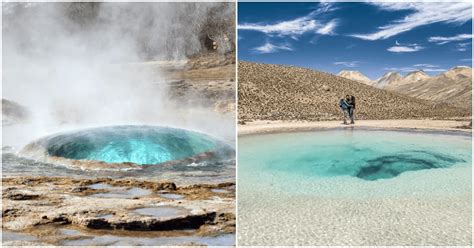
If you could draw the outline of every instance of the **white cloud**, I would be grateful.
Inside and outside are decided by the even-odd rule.
[[[416,44],[402,44],[397,41],[396,40],[396,45],[388,48],[387,51],[393,52],[395,53],[399,53],[416,52],[421,50],[425,48]]]
[[[238,27],[239,30],[251,30],[261,32],[270,35],[276,35],[281,37],[288,36],[294,39],[297,39],[297,37],[309,32],[324,35],[333,35],[338,23],[336,19],[331,20],[326,22],[314,19],[325,12],[332,11],[333,9],[331,4],[323,4],[322,7],[316,10],[305,16],[294,19],[293,20],[283,21],[271,24],[259,23],[249,23],[239,24]]]
[[[449,37],[445,37],[437,36],[431,37],[427,40],[430,42],[433,42],[438,44],[439,45],[445,44],[454,41],[460,41],[474,38],[472,34],[460,34],[455,36]]]
[[[418,68],[410,67],[389,67],[387,68],[388,67],[384,68],[384,70],[393,71],[407,72],[416,71],[417,69]]]
[[[266,42],[265,44],[259,47],[254,48],[253,50],[257,53],[265,54],[278,52],[278,51],[282,50],[293,51],[293,47],[292,49],[289,45],[284,44],[282,45],[276,45],[269,43],[271,42]]]
[[[335,65],[341,65],[347,67],[357,67],[359,62],[360,61],[340,61],[332,63]]]
[[[384,70],[392,71],[407,72],[411,72],[421,70],[427,72],[443,72],[447,70],[439,67],[439,66],[428,64],[416,64],[416,65],[405,67],[392,67],[384,68]]]
[[[439,67],[439,66],[431,64],[416,64],[412,66],[417,67],[425,67],[432,68]]]
[[[461,51],[462,52],[467,51],[467,48],[471,46],[472,43],[470,42],[466,42],[464,43],[460,43],[456,44],[456,49],[457,51]]]
[[[446,69],[438,68],[422,68],[418,70],[422,70],[428,72],[442,72],[446,71]]]
[[[327,35],[333,35],[334,33],[334,31],[337,26],[338,22],[335,20],[331,20],[316,31],[318,34]]]
[[[414,67],[418,70],[422,70],[426,72],[439,72],[446,71],[446,69],[439,68],[439,66],[438,65],[428,64],[416,64],[412,66]]]
[[[357,34],[351,35],[354,37],[366,40],[375,40],[386,39],[401,33],[409,31],[417,27],[440,22],[447,23],[461,24],[469,21],[472,17],[471,10],[472,6],[470,2],[419,2],[412,3],[406,2],[382,2],[378,3],[371,3],[387,11],[394,11],[409,10],[414,11],[403,18],[393,21],[389,24],[384,26],[380,26],[377,31],[367,34]]]

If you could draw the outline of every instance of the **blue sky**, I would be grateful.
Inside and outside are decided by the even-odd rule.
[[[277,64],[295,65],[333,73],[337,73],[342,70],[359,70],[373,80],[392,70],[396,70],[403,74],[413,70],[420,69],[431,75],[436,75],[455,66],[462,65],[471,66],[472,40],[472,3],[404,3],[400,2],[390,3],[250,3],[240,2],[238,6],[238,60]]]

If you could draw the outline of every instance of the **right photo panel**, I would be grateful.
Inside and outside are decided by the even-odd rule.
[[[242,3],[238,4],[238,72],[237,245],[461,245],[472,246],[472,2],[297,3]]]

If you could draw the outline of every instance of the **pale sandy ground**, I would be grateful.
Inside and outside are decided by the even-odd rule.
[[[471,232],[471,199],[469,195],[453,197],[446,199],[428,199],[406,198],[368,199],[364,201],[320,198],[305,196],[288,196],[282,197],[278,195],[270,197],[257,193],[250,193],[245,197],[241,197],[239,192],[239,217],[238,245],[369,245],[441,245],[445,246],[454,245],[461,245],[468,246],[472,245]],[[292,202],[286,205],[282,202]]]
[[[465,121],[447,120],[362,120],[356,121],[356,124],[346,125],[342,124],[342,121],[323,121],[315,122],[293,121],[263,121],[260,120],[256,121],[248,122],[243,125],[238,125],[238,135],[243,135],[267,133],[302,131],[308,131],[321,129],[344,128],[373,128],[396,129],[414,129],[427,130],[472,132],[471,129],[458,128],[461,126],[465,126],[469,125],[470,121],[464,120]]]

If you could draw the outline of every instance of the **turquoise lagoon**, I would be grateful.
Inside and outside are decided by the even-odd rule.
[[[470,182],[462,180],[447,181],[453,178],[440,178],[430,181],[432,176],[449,171],[450,174],[467,173],[469,181],[472,161],[471,156],[471,136],[462,134],[444,134],[433,132],[392,131],[376,130],[349,130],[345,129],[308,132],[255,135],[239,137],[238,170],[239,183],[245,191],[248,186],[257,191],[261,190],[278,191],[292,193],[324,195],[329,194],[336,197],[347,195],[357,195],[382,193],[411,193],[423,190],[433,193],[456,188],[463,187],[461,184]],[[403,186],[392,188],[401,180],[406,181]],[[413,186],[410,190],[409,185]]]

